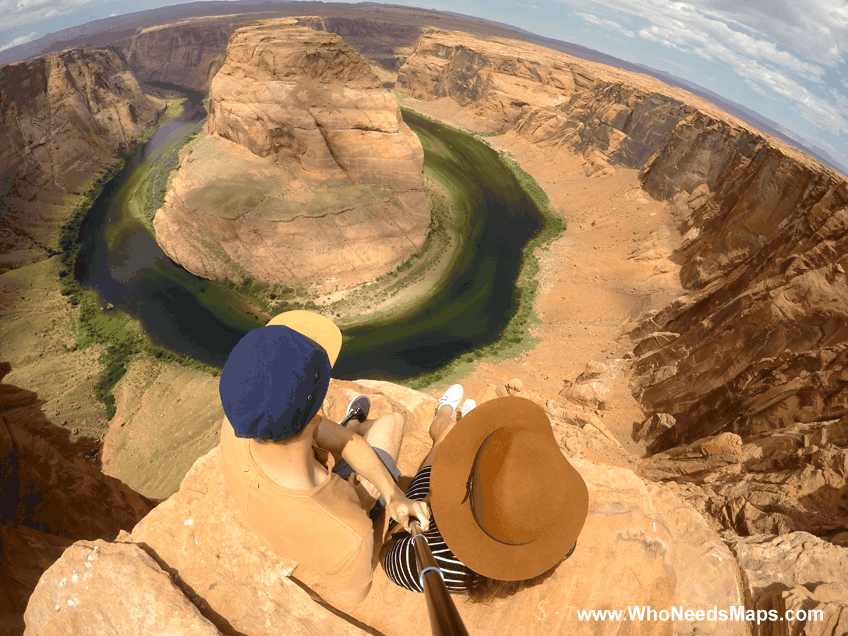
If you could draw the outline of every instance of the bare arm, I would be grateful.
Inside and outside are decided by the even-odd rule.
[[[396,484],[383,463],[370,445],[360,436],[332,421],[322,418],[315,435],[315,442],[323,449],[341,454],[355,472],[371,482],[384,498],[388,514],[404,527],[408,529],[409,518],[413,516],[418,518],[425,531],[429,526],[429,509],[426,503],[409,500]]]

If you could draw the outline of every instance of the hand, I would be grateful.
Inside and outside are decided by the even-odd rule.
[[[411,500],[401,495],[389,502],[387,502],[386,509],[389,515],[402,526],[405,530],[409,531],[410,517],[416,517],[420,524],[422,531],[426,531],[429,529],[430,511],[428,505],[422,501]]]

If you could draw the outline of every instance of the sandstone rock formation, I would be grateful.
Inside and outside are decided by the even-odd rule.
[[[760,536],[729,540],[729,546],[736,556],[743,575],[745,595],[749,605],[757,610],[775,611],[777,616],[784,617],[786,609],[804,615],[794,621],[765,621],[752,625],[753,636],[785,636],[802,633],[812,636],[834,636],[848,632],[848,588],[843,574],[848,566],[848,551],[831,545],[803,532],[796,532],[782,536]],[[809,616],[812,611],[821,612],[820,616]]]
[[[303,170],[321,181],[342,179],[355,183],[372,183],[408,189],[421,189],[423,152],[413,133],[402,122],[396,100],[380,86],[368,63],[339,37],[299,25],[294,19],[284,19],[238,29],[228,47],[226,63],[210,88],[209,131],[245,147],[258,156],[280,155],[296,158]]]
[[[333,613],[313,601],[304,586],[311,578],[265,548],[253,535],[227,497],[215,449],[197,461],[177,493],[147,516],[133,531],[114,544],[77,543],[44,575],[27,612],[27,633],[58,633],[75,629],[85,612],[106,613],[102,592],[73,583],[74,570],[81,578],[90,569],[92,582],[98,576],[132,592],[118,604],[110,604],[114,627],[103,626],[99,634],[124,634],[121,624],[136,615],[136,594],[151,580],[163,580],[163,605],[179,607],[177,616],[198,633],[207,624],[172,598],[178,589],[220,633],[278,634],[283,624],[290,633],[360,633],[375,630],[386,635],[431,633],[424,598],[396,587],[378,568],[368,599],[345,614]],[[590,488],[590,514],[574,555],[543,584],[489,605],[471,605],[458,598],[457,607],[472,634],[494,625],[508,634],[595,633],[602,623],[578,621],[576,609],[622,608],[626,605],[707,608],[713,605],[732,606],[743,604],[743,590],[737,583],[739,573],[732,554],[696,511],[658,484],[649,486],[629,470],[596,464],[571,456]],[[400,464],[403,475],[411,475],[430,445],[426,431],[437,402],[412,390],[380,382],[333,382],[324,408],[329,417],[339,417],[351,396],[361,392],[371,395],[374,416],[394,410],[404,414],[406,433]],[[658,633],[745,634],[745,625],[703,621],[654,622],[646,621],[621,622],[619,634]],[[136,634],[154,633],[142,624]],[[159,570],[171,573],[172,585]],[[554,422],[555,429],[571,426]]]
[[[250,16],[228,16],[221,18],[208,18],[192,19],[142,30],[139,34],[121,41],[116,46],[126,58],[127,66],[140,82],[164,82],[207,93],[212,79],[224,63],[227,43],[232,32],[240,23],[249,20]]]
[[[417,138],[402,121],[396,99],[383,89],[367,62],[337,36],[301,25],[303,20],[281,19],[238,29],[231,38],[224,67],[217,73],[211,87],[207,134],[189,149],[167,199],[153,221],[158,241],[169,256],[196,274],[208,278],[240,280],[248,276],[256,280],[293,284],[333,281],[340,288],[372,279],[395,268],[422,245],[431,220],[423,188],[423,151]]]
[[[639,473],[649,479],[676,483],[678,493],[702,513],[719,530],[728,529],[739,535],[776,534],[804,531],[846,545],[839,532],[848,526],[845,502],[848,497],[848,417],[836,421],[797,424],[749,438],[744,443],[738,435],[727,432],[655,455],[642,461]]]
[[[58,247],[58,230],[68,212],[62,208],[64,195],[72,194],[98,173],[112,167],[122,152],[129,149],[144,129],[155,121],[158,107],[144,95],[133,75],[125,67],[119,55],[111,51],[73,49],[6,66],[0,69],[0,106],[4,114],[0,129],[0,209],[2,216],[0,235],[1,271],[43,258]]]
[[[643,188],[654,198],[669,200],[685,237],[674,258],[682,263],[681,278],[689,293],[659,312],[648,315],[632,334],[639,342],[635,352],[636,395],[648,410],[673,416],[675,423],[651,446],[655,452],[728,430],[746,436],[795,423],[838,418],[848,413],[843,387],[846,315],[845,267],[848,184],[845,178],[775,139],[769,138],[700,99],[650,78],[586,62],[532,45],[494,38],[485,41],[463,34],[430,29],[419,40],[398,77],[398,89],[418,99],[450,101],[466,108],[478,129],[512,131],[541,146],[563,146],[583,154],[590,170],[606,162],[639,169]]]
[[[0,523],[0,542],[0,568],[4,572],[0,605],[0,633],[19,633],[23,627],[21,617],[29,596],[45,569],[62,554],[65,548],[78,539],[114,539],[121,529],[129,529],[153,508],[153,502],[139,495],[117,480],[104,475],[94,466],[82,459],[82,452],[91,452],[91,446],[84,443],[72,444],[67,441],[68,433],[47,420],[40,408],[42,403],[34,393],[9,384],[0,384]],[[0,367],[0,380],[9,372],[10,366],[5,362]]]

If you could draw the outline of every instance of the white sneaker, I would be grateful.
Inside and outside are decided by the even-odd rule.
[[[455,411],[462,399],[464,391],[462,386],[458,384],[455,384],[445,391],[444,395],[438,401],[437,413],[439,408],[444,405],[447,405],[451,407],[451,415]]]
[[[467,398],[463,404],[461,409],[461,413],[462,417],[464,417],[473,410],[477,406],[475,401],[471,398]]]

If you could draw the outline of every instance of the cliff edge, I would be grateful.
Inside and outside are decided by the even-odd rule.
[[[545,582],[489,604],[472,604],[455,596],[456,605],[470,633],[496,630],[517,635],[562,633],[595,634],[608,622],[581,619],[577,610],[642,608],[649,606],[658,611],[680,606],[691,613],[665,619],[629,617],[617,623],[617,634],[686,634],[746,635],[751,624],[758,636],[790,634],[789,625],[773,622],[760,624],[750,614],[737,621],[708,616],[711,609],[822,609],[822,620],[800,620],[807,634],[835,636],[845,628],[848,558],[845,550],[801,531],[784,536],[720,537],[696,511],[664,484],[646,482],[628,469],[599,460],[599,445],[611,460],[624,453],[591,426],[568,424],[548,411],[563,452],[587,482],[590,498],[589,516],[574,554]],[[226,493],[216,448],[196,461],[176,493],[115,542],[78,541],[42,576],[26,611],[27,634],[247,634],[258,636],[285,634],[431,634],[424,597],[393,585],[378,565],[369,597],[358,607],[333,608],[315,594],[322,592],[309,573],[270,551],[256,538]],[[374,416],[399,411],[405,419],[405,434],[399,466],[407,483],[431,445],[426,431],[437,405],[434,399],[409,389],[378,381],[333,382],[323,408],[328,417],[339,419],[352,395],[369,394]],[[520,394],[536,400],[514,380],[509,387],[487,387],[488,395]],[[384,517],[374,523],[379,537],[386,530]],[[118,599],[109,591],[125,590]]]
[[[198,460],[176,493],[116,542],[77,542],[43,576],[26,610],[27,634],[89,633],[110,634],[144,634],[298,634],[430,634],[425,598],[393,585],[378,566],[369,596],[362,605],[337,611],[316,602],[310,576],[271,552],[257,540],[226,494],[216,448]],[[590,486],[590,513],[575,554],[559,567],[552,578],[511,598],[484,605],[469,604],[456,596],[458,608],[471,634],[494,626],[510,634],[595,633],[601,623],[579,621],[576,609],[617,608],[623,598],[633,605],[704,607],[741,605],[745,596],[736,559],[696,511],[659,486],[647,484],[629,470],[579,459],[598,440],[593,433],[553,418],[554,434],[574,451],[563,450]],[[399,467],[408,479],[430,447],[427,432],[437,401],[420,393],[384,382],[362,381],[358,383],[333,381],[324,408],[330,418],[340,418],[351,396],[361,392],[371,395],[373,415],[399,411],[405,418],[405,436]],[[745,634],[743,626],[683,620],[663,624],[651,633],[671,634],[678,628],[705,634]],[[151,588],[150,579],[159,580],[153,603],[140,601]],[[626,633],[644,633],[644,626],[635,621]],[[105,593],[109,588],[126,590],[118,599]],[[162,619],[164,608],[175,608],[167,621]],[[386,520],[380,518],[375,529],[381,534]]]
[[[24,627],[22,614],[31,593],[44,571],[76,540],[113,540],[120,530],[131,528],[153,508],[154,502],[140,495],[116,479],[102,474],[91,458],[97,450],[97,443],[92,439],[70,442],[68,431],[50,422],[42,411],[43,402],[36,393],[2,381],[11,369],[9,363],[0,363],[0,547],[0,567],[3,573],[0,600],[0,634],[21,633]]]

